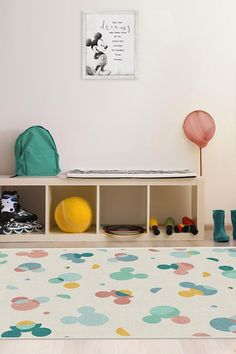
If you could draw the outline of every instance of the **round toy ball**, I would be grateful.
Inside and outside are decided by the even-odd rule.
[[[58,204],[55,210],[55,219],[58,226],[63,232],[74,233],[81,233],[87,230],[91,226],[92,220],[92,209],[89,203],[85,199],[75,196],[77,197],[70,197],[63,200]]]

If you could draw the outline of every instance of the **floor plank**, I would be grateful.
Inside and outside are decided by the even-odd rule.
[[[113,339],[113,340],[40,340],[4,340],[0,341],[0,353],[3,354],[56,354],[91,354],[110,354],[112,350],[112,354],[128,354],[132,353],[139,354],[157,354],[155,353],[168,354],[172,353],[175,354],[232,354],[236,354],[236,340],[226,339],[186,339],[178,340],[174,339],[164,340],[134,340],[130,339],[120,340]]]

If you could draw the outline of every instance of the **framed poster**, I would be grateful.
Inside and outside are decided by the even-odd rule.
[[[132,79],[136,78],[136,23],[137,11],[100,11],[82,11],[82,22],[83,26],[82,35],[82,79]]]

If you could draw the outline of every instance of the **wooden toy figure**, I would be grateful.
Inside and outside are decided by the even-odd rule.
[[[182,232],[189,232],[193,234],[194,235],[198,234],[198,231],[196,225],[195,225],[193,220],[186,216],[182,218],[182,222],[184,225],[182,229]]]
[[[158,220],[155,218],[150,218],[150,227],[156,237],[157,236],[161,233],[160,232],[158,226]]]
[[[183,229],[185,225],[182,223],[178,223],[180,224],[176,224],[174,227],[174,231],[177,233],[183,232]]]
[[[175,222],[173,218],[172,217],[168,217],[165,221],[166,230],[166,234],[168,235],[172,235],[174,228]]]

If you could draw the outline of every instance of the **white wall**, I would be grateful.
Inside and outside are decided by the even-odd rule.
[[[205,223],[212,223],[211,210],[218,208],[227,210],[226,222],[229,222],[229,210],[236,207],[236,22],[236,0],[112,0],[0,0],[0,174],[14,173],[14,143],[18,134],[28,127],[35,124],[43,125],[50,130],[56,141],[60,155],[62,171],[73,168],[167,168],[189,167],[198,170],[198,148],[186,139],[182,130],[182,123],[187,114],[196,109],[206,110],[214,117],[217,131],[214,138],[203,151],[205,186]],[[99,81],[81,80],[81,10],[112,10],[135,9],[139,11],[138,28],[138,79],[129,81],[115,80]]]

